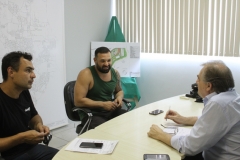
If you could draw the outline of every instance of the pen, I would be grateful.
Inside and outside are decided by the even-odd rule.
[[[168,127],[165,127],[165,126],[161,124],[162,127],[166,128]]]
[[[169,108],[168,114],[169,114],[171,107],[170,105]],[[166,120],[167,122],[167,119]]]

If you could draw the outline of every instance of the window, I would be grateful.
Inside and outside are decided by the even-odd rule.
[[[127,42],[141,42],[141,53],[160,53],[173,54],[196,55],[219,56],[225,56],[240,57],[240,31],[236,31],[240,29],[240,0],[116,0],[116,15],[124,35]]]

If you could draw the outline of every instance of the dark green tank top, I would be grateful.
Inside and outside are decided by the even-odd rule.
[[[94,64],[94,66],[87,67],[89,68],[91,72],[93,77],[94,83],[93,87],[89,90],[86,97],[93,100],[98,101],[112,101],[113,98],[114,100],[114,91],[116,87],[117,83],[117,76],[115,71],[112,67],[111,70],[111,80],[107,82],[103,81],[98,75]]]

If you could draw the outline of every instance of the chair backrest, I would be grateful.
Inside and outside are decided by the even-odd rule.
[[[79,117],[77,112],[73,112],[72,109],[73,108],[75,107],[74,102],[74,90],[75,82],[77,81],[71,81],[67,83],[64,88],[64,97],[65,107],[66,113],[69,119],[73,121],[80,121]]]

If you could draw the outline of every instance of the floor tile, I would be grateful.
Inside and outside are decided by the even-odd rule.
[[[66,145],[62,145],[64,146],[57,147],[58,150],[60,150]]]
[[[50,147],[57,148],[65,145],[70,142],[65,140],[64,140],[60,138],[53,136],[52,139],[49,144]]]
[[[51,130],[51,134],[54,135],[58,133],[60,133],[64,131],[66,131],[70,129],[75,128],[76,130],[77,125],[81,123],[80,122],[76,122],[74,121],[68,120],[69,124],[55,129]]]
[[[57,128],[50,131],[52,135],[56,135],[55,134],[63,132],[68,130],[74,128],[74,123],[70,124],[68,124],[68,125]]]
[[[72,128],[61,132],[59,132],[53,135],[56,137],[60,138],[69,142],[71,141],[79,135],[75,132],[76,128]]]

